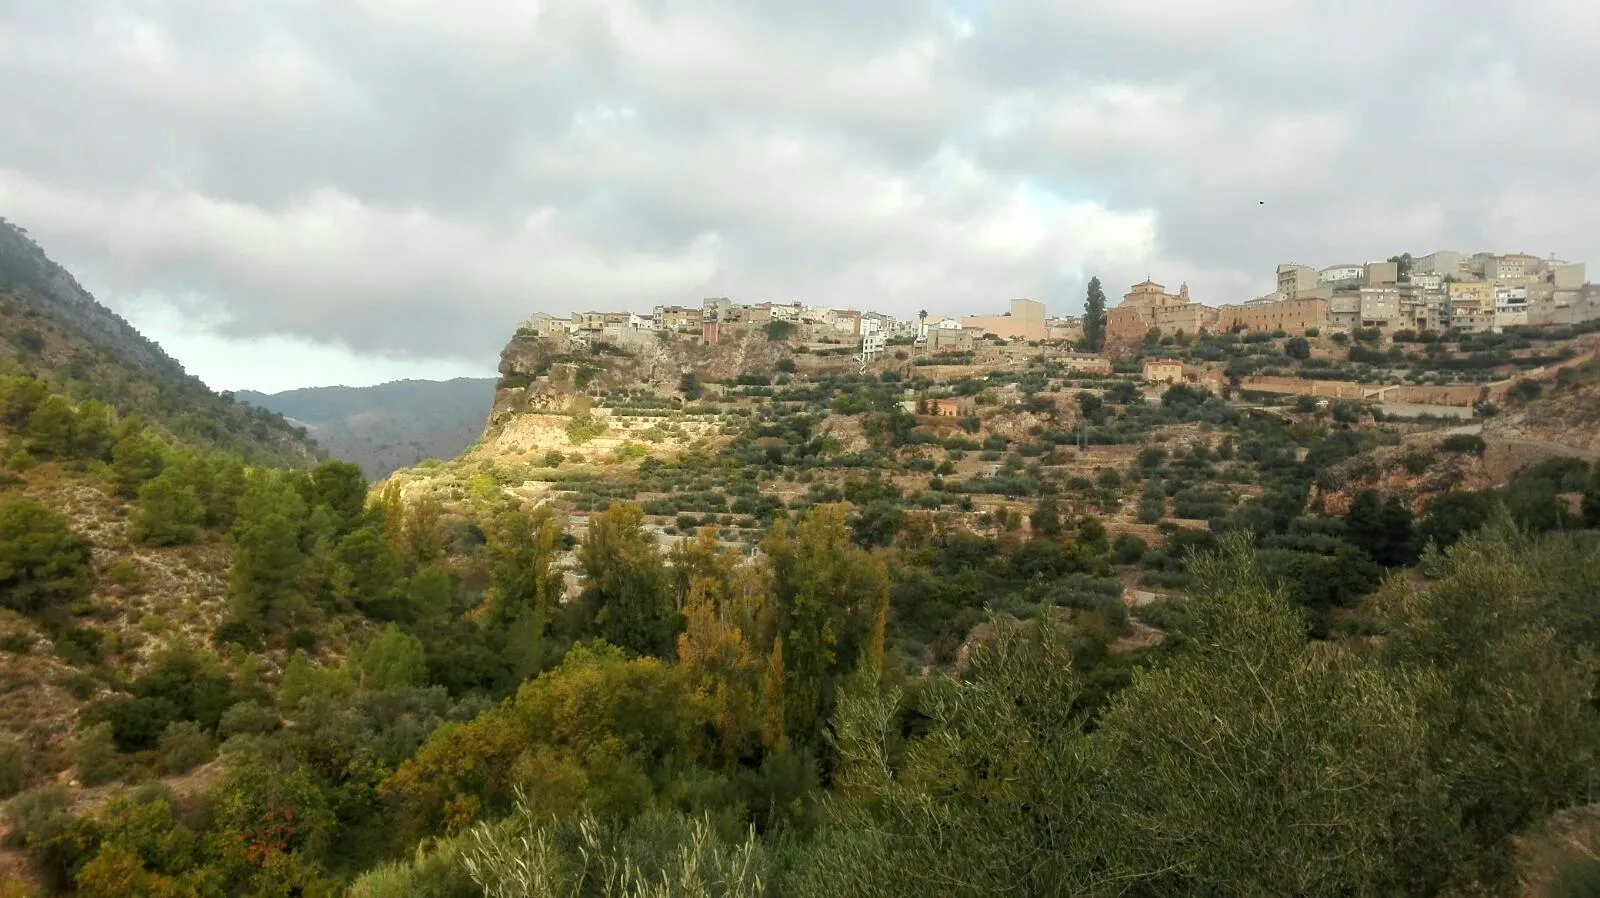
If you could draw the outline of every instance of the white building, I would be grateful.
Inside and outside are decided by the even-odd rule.
[[[1365,277],[1365,267],[1361,265],[1350,265],[1346,264],[1331,266],[1320,270],[1318,277],[1321,284],[1335,284],[1356,283],[1362,281]]]
[[[882,331],[875,330],[862,333],[861,350],[864,357],[870,361],[885,351],[887,343],[887,334]]]

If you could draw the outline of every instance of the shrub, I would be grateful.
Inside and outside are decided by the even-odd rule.
[[[26,780],[28,769],[28,750],[22,743],[9,739],[0,739],[0,799],[7,799],[18,793]]]
[[[1474,434],[1454,434],[1445,438],[1441,445],[1442,451],[1458,453],[1467,453],[1481,456],[1486,448],[1485,442],[1481,436]]]
[[[1144,540],[1130,533],[1119,533],[1112,543],[1112,559],[1114,563],[1121,565],[1129,565],[1138,563],[1148,549],[1147,545]]]
[[[90,584],[90,560],[87,548],[71,531],[66,519],[43,504],[29,500],[0,501],[0,606],[24,613],[34,613],[53,606],[60,607],[87,596]]]
[[[155,748],[167,726],[179,716],[179,710],[173,702],[163,697],[125,697],[109,700],[85,711],[86,721],[107,725],[117,749],[126,752],[141,751]]]
[[[1527,379],[1520,379],[1508,390],[1508,398],[1523,401],[1531,401],[1539,398],[1542,392],[1542,387],[1538,382]]]
[[[215,752],[215,743],[199,724],[193,721],[179,721],[169,725],[161,735],[158,747],[161,771],[168,775],[182,774],[210,760]]]
[[[98,723],[80,732],[74,754],[74,761],[78,780],[83,786],[92,787],[113,780],[120,772],[120,763],[117,755],[111,723]]]
[[[259,703],[251,701],[237,703],[224,712],[219,722],[218,729],[219,736],[224,739],[240,735],[264,735],[277,729],[280,723],[279,715],[273,710]]]

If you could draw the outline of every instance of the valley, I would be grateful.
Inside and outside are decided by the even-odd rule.
[[[1507,894],[1566,874],[1575,845],[1593,847],[1591,793],[1600,724],[1592,702],[1600,561],[1600,328],[1586,323],[1419,336],[1360,330],[1150,332],[1134,351],[1096,352],[1080,339],[974,339],[964,349],[905,333],[872,350],[787,328],[682,326],[586,340],[524,326],[505,344],[498,380],[218,396],[84,327],[39,292],[11,300],[44,342],[18,339],[0,391],[0,785],[0,895],[484,895]]]

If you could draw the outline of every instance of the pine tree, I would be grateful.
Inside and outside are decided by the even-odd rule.
[[[193,487],[178,468],[173,467],[166,470],[143,485],[138,492],[138,505],[132,516],[132,537],[146,546],[187,545],[196,540],[205,521],[205,508]]]
[[[51,395],[37,406],[29,418],[30,447],[37,453],[60,459],[71,458],[75,443],[76,414],[69,400],[59,395]]]
[[[158,440],[142,431],[134,431],[119,438],[112,448],[112,474],[119,494],[127,498],[136,496],[141,486],[161,473],[164,462],[163,447]]]
[[[1088,284],[1084,318],[1084,332],[1083,345],[1086,351],[1097,352],[1103,348],[1105,337],[1106,300],[1099,277],[1092,277]]]

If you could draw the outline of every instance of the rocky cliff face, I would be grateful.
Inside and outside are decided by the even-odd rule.
[[[777,361],[791,353],[786,343],[768,341],[760,330],[744,333],[723,333],[717,345],[709,345],[698,336],[679,334],[642,334],[625,348],[600,352],[575,351],[565,339],[546,339],[521,329],[502,351],[499,381],[489,419],[490,430],[521,414],[566,410],[573,396],[592,386],[640,388],[666,393],[675,391],[683,375],[692,373],[702,381],[726,380],[747,373],[773,374]]]

